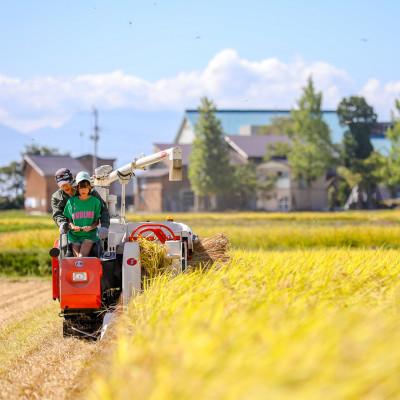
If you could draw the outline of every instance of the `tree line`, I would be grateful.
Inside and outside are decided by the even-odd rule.
[[[312,78],[309,78],[295,107],[287,117],[278,117],[260,130],[261,134],[277,134],[286,136],[289,140],[274,145],[266,149],[264,160],[279,159],[286,159],[290,167],[291,179],[301,182],[307,188],[309,193],[314,182],[321,177],[330,177],[327,188],[329,207],[333,209],[345,206],[346,202],[353,208],[374,208],[381,206],[379,186],[385,186],[389,191],[392,198],[397,198],[397,191],[400,187],[400,101],[396,100],[394,113],[392,113],[392,126],[385,133],[390,145],[386,153],[379,152],[374,149],[371,142],[371,136],[377,124],[377,114],[362,96],[350,96],[341,100],[336,111],[344,133],[341,143],[333,143],[329,126],[323,119],[322,104],[322,93],[316,91]],[[216,115],[216,107],[210,99],[202,98],[199,109],[199,118],[195,128],[195,134],[189,166],[189,178],[196,197],[196,209],[223,208],[229,204],[225,199],[235,199],[240,208],[245,208],[251,198],[257,193],[261,195],[274,189],[274,177],[262,180],[256,178],[256,166],[251,163],[238,166],[231,165],[229,158],[229,151],[221,124]],[[217,205],[217,199],[222,199]]]

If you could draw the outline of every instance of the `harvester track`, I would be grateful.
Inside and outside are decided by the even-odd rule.
[[[38,398],[55,399],[67,399],[71,392],[78,392],[79,377],[93,355],[99,348],[99,344],[88,341],[62,337],[62,319],[57,316],[57,307],[51,299],[51,287],[50,282],[37,280],[25,281],[0,280],[0,399],[34,399]]]

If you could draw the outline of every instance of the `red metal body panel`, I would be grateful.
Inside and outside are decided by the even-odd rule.
[[[53,257],[51,258],[52,272],[52,288],[53,300],[59,299],[60,298],[59,291],[59,262],[58,257]],[[54,243],[53,247],[58,248],[59,246],[59,241],[57,238]]]
[[[146,232],[153,232],[158,239],[161,243],[165,243],[166,240],[180,240],[180,237],[175,235],[171,228],[163,224],[159,223],[143,223],[135,228],[130,235],[129,240],[130,242],[139,240],[137,239]],[[146,236],[146,239],[150,240],[156,240],[155,236]]]
[[[61,260],[60,299],[62,309],[98,309],[101,305],[101,288],[102,266],[100,260],[96,258],[65,258]],[[73,273],[86,273],[87,277],[87,281],[73,281]]]

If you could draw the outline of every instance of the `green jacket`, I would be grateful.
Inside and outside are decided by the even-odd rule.
[[[68,222],[68,219],[64,215],[64,209],[70,196],[61,189],[59,189],[53,193],[51,198],[52,216],[58,227],[64,222]],[[107,206],[104,201],[96,190],[92,190],[90,194],[99,199],[101,203],[101,210],[100,221],[102,227],[109,228],[110,222],[110,218]]]

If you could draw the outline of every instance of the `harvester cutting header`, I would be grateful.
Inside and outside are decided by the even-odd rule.
[[[165,246],[168,257],[175,273],[183,272],[187,268],[188,259],[193,251],[194,235],[188,226],[170,219],[164,222],[149,222],[134,223],[125,221],[125,186],[134,176],[135,169],[144,169],[148,166],[161,161],[169,163],[170,170],[169,179],[175,181],[182,180],[182,152],[178,146],[151,155],[139,158],[115,170],[111,166],[105,165],[96,168],[92,179],[96,190],[107,204],[111,218],[108,237],[95,243],[88,257],[71,257],[70,244],[64,235],[60,235],[50,253],[52,257],[53,299],[60,302],[64,336],[79,336],[97,338],[107,325],[112,311],[120,300],[125,307],[131,298],[142,290],[142,274],[139,238],[156,241]],[[117,181],[122,185],[120,211],[117,210],[117,196],[109,193],[110,184]]]

